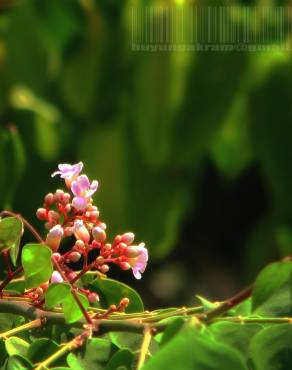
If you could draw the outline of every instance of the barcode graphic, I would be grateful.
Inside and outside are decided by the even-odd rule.
[[[183,5],[185,6],[148,6],[132,7],[132,49],[137,51],[174,50],[262,50],[280,49],[285,50],[291,50],[292,13],[292,7],[274,6],[201,6]]]

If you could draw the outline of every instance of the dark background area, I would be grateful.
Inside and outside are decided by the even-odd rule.
[[[43,225],[36,220],[35,213],[45,194],[62,186],[62,181],[49,177],[59,163],[84,161],[86,174],[99,181],[100,187],[95,196],[95,201],[101,212],[101,219],[107,223],[110,237],[126,231],[134,231],[137,241],[144,241],[150,252],[150,262],[141,281],[136,281],[130,272],[122,272],[113,267],[108,275],[128,283],[140,292],[148,308],[165,306],[194,304],[196,293],[213,300],[222,300],[253,280],[257,273],[266,263],[292,253],[292,145],[292,69],[291,54],[284,50],[256,52],[182,52],[139,52],[131,50],[131,10],[133,6],[157,5],[155,1],[143,2],[92,0],[21,0],[0,2],[0,205],[2,209],[11,209],[24,215],[44,233]],[[162,2],[164,6],[179,7],[178,2]],[[271,6],[290,4],[270,1]],[[200,5],[199,1],[184,3]],[[227,4],[240,5],[234,1]],[[237,17],[232,22],[241,22]]]

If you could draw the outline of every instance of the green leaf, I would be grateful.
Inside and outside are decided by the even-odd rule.
[[[0,316],[0,332],[3,332],[11,329],[14,327],[22,324],[24,320],[22,316],[20,316],[13,314],[5,313],[1,313]]]
[[[37,287],[41,284],[49,280],[52,274],[53,270],[51,259],[52,252],[51,249],[44,245],[40,244],[27,244],[23,247],[22,254],[22,263],[24,270],[26,288],[30,288]]]
[[[165,330],[162,336],[160,343],[160,345],[165,345],[168,341],[172,339],[183,326],[185,322],[186,321],[182,318],[177,318],[169,324]]]
[[[126,349],[121,349],[114,354],[108,363],[105,369],[106,370],[132,370],[132,364],[135,357],[133,353]]]
[[[65,319],[67,323],[72,323],[79,320],[83,315],[76,301],[71,293],[66,296],[62,303],[63,304],[64,312]],[[84,308],[87,309],[89,306],[89,302],[87,298],[83,294],[77,293],[77,295]]]
[[[59,345],[54,341],[50,339],[46,338],[41,338],[33,341],[31,345],[29,347],[27,353],[27,358],[33,363],[41,362],[50,356],[54,353],[59,349]]]
[[[118,305],[120,303],[121,299],[126,297],[129,298],[130,302],[126,310],[127,313],[136,312],[140,312],[144,311],[143,303],[140,297],[136,291],[130,287],[125,284],[118,281],[112,279],[102,278],[97,278],[89,285],[91,290],[96,291],[100,296],[100,302],[102,307],[106,309],[112,304]]]
[[[254,336],[251,342],[250,349],[253,361],[257,370],[287,370],[292,368],[292,328],[291,324],[278,324],[264,329]]]
[[[17,355],[26,356],[28,348],[29,348],[29,343],[20,338],[12,336],[13,337],[9,337],[5,342],[5,344],[6,350],[9,355],[10,356]]]
[[[63,302],[70,293],[71,289],[71,287],[69,284],[61,283],[56,284],[52,283],[48,288],[45,295],[45,303],[47,308],[50,309],[54,308],[57,305]]]
[[[32,370],[33,368],[32,364],[25,358],[19,355],[14,355],[9,357],[6,367],[6,370]]]
[[[8,355],[8,354],[5,347],[5,343],[3,339],[1,337],[0,342],[0,366],[2,366],[5,360]]]
[[[149,360],[143,368],[143,370],[155,370],[159,369],[178,370],[190,370],[188,369],[197,370],[248,370],[241,355],[234,349],[217,341],[205,330],[196,329],[194,326],[189,324],[181,330],[170,340]]]
[[[25,282],[24,280],[20,280],[18,281],[12,281],[6,286],[5,291],[15,292],[19,294],[19,293],[22,294],[25,290]]]
[[[292,270],[292,262],[277,262],[269,265],[262,270],[256,279],[252,297],[252,306],[254,310],[263,304],[277,292],[285,283],[289,282],[289,286],[291,284],[292,280],[291,274]]]
[[[13,256],[13,262],[15,263],[18,253],[20,240],[23,233],[23,225],[20,219],[16,217],[5,217],[7,218],[0,219],[0,251],[6,249],[11,249],[14,251],[10,254]]]
[[[239,325],[241,324],[226,321],[222,321],[210,325],[209,330],[214,336],[217,341],[228,345],[239,351],[247,361],[250,355],[249,350],[250,342],[254,335],[262,329],[264,325],[257,324]]]
[[[117,349],[117,347],[107,340],[98,338],[93,338],[87,342],[86,346],[82,347],[77,352],[71,353],[67,356],[67,362],[69,366],[75,370],[104,370],[105,367],[109,360]]]
[[[139,351],[141,347],[143,339],[143,335],[141,334],[132,333],[120,332],[110,332],[109,335],[110,340],[118,347],[121,349],[127,349],[133,352]],[[156,339],[152,339],[150,343],[149,349],[152,354],[158,350],[158,345]]]

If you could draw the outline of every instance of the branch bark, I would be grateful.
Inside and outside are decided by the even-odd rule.
[[[45,321],[45,325],[63,325],[84,329],[84,325],[86,325],[86,321],[83,319],[78,321],[71,324],[66,323],[65,319],[63,314],[44,310],[37,308],[26,302],[22,302],[10,300],[0,299],[0,313],[7,313],[19,315],[31,320],[41,319]],[[110,332],[125,332],[143,334],[144,332],[145,324],[126,320],[111,320],[109,319],[101,320],[93,320],[98,328],[98,334],[101,335]],[[158,324],[160,323],[151,325],[158,332],[164,330],[165,326],[164,324]]]

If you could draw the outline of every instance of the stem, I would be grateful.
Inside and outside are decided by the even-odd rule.
[[[0,299],[0,313],[9,313],[19,315],[26,318],[30,320],[34,320],[39,319],[45,320],[45,325],[67,325],[67,327],[73,327],[77,328],[84,329],[84,324],[86,323],[84,319],[78,321],[71,324],[67,324],[63,314],[55,312],[42,310],[35,307],[31,304],[27,302],[9,301],[4,299]],[[98,323],[99,333],[100,335],[105,334],[109,332],[126,332],[133,333],[142,334],[144,330],[145,324],[138,322],[131,322],[127,320],[121,318],[121,320],[112,320],[108,319],[102,320],[93,320]],[[164,324],[156,323],[149,326],[159,332],[163,331],[167,325]]]
[[[73,285],[73,283],[69,281],[64,273],[61,268],[58,262],[54,257],[53,260],[53,261],[56,268],[61,275],[64,281],[65,281],[71,285],[71,292],[82,313],[86,321],[89,325],[92,325],[93,322],[88,313],[82,304],[77,294],[76,289]]]
[[[31,225],[29,221],[27,220],[21,215],[11,211],[7,211],[5,210],[1,212],[0,213],[0,217],[5,216],[10,216],[19,218],[23,223],[26,227],[34,236],[40,243],[44,243],[44,241],[40,235],[35,228]]]
[[[152,336],[151,326],[145,326],[144,333],[143,341],[142,344],[141,349],[137,366],[137,370],[139,370],[143,367],[150,344]]]
[[[270,317],[264,318],[266,317],[257,318],[259,317],[253,318],[247,318],[238,316],[236,317],[216,318],[215,318],[210,322],[214,323],[213,322],[227,321],[239,324],[257,324],[255,323],[262,324],[278,324],[287,323],[291,324],[292,322],[292,318],[290,317],[276,317],[268,318]]]
[[[40,363],[35,369],[36,370],[46,369],[48,365],[49,365],[61,357],[66,353],[74,350],[79,347],[84,343],[84,339],[85,339],[83,335],[81,335],[76,337],[72,340],[64,345],[56,352],[45,360]]]
[[[214,308],[203,314],[200,314],[196,317],[200,320],[207,322],[211,320],[216,316],[220,316],[248,298],[252,295],[253,285],[250,285],[250,286],[246,288],[227,300],[220,304],[218,307]]]
[[[2,333],[0,333],[0,338],[2,338],[7,339],[8,337],[17,333],[32,329],[37,328],[38,328],[44,325],[45,320],[43,319],[36,319],[32,321],[20,326]]]
[[[23,271],[23,267],[21,266],[19,267],[15,270],[15,271],[10,274],[1,282],[0,287],[0,297],[2,296],[2,292],[4,289],[16,275]]]

